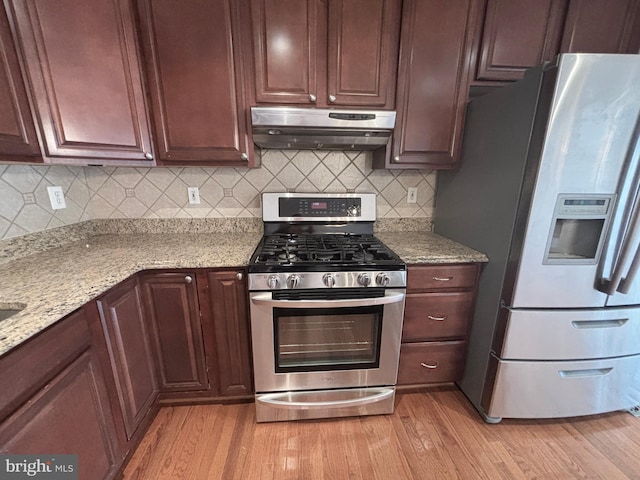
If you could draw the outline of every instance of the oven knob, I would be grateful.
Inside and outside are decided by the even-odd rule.
[[[328,273],[323,276],[323,282],[326,287],[331,288],[335,285],[335,278],[332,273]]]
[[[378,285],[385,286],[385,287],[389,284],[390,280],[389,276],[385,273],[379,273],[376,277],[376,282]]]
[[[295,275],[291,275],[287,278],[287,282],[288,288],[292,289],[298,287],[298,286],[300,282],[300,278],[299,276],[294,274]]]
[[[359,284],[365,287],[369,286],[371,282],[371,278],[369,274],[367,273],[360,273],[357,278]]]
[[[273,290],[274,289],[278,288],[280,282],[278,276],[274,275],[270,275],[267,279],[267,284],[268,288]]]

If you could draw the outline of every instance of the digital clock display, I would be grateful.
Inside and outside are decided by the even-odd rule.
[[[326,210],[327,208],[327,202],[311,202],[310,206],[312,210]]]

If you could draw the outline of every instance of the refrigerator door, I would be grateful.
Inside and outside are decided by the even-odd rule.
[[[640,355],[622,357],[580,361],[506,361],[491,357],[492,368],[496,371],[495,389],[488,405],[483,406],[488,416],[494,419],[507,418],[552,418],[588,415],[633,408],[640,402]]]
[[[640,354],[640,308],[609,308],[573,310],[569,309],[560,309],[510,310],[503,341],[497,354],[503,360],[572,360],[594,358],[601,358]]]
[[[635,167],[630,165],[629,148],[634,139],[636,125],[640,112],[640,55],[610,55],[570,54],[559,57],[556,86],[551,105],[547,130],[540,154],[540,160],[522,247],[516,267],[513,295],[503,300],[512,308],[565,308],[600,307],[605,305],[607,294],[595,289],[599,276],[612,266],[601,264],[608,259],[606,246],[616,245],[620,226],[628,222],[624,217],[628,193],[634,191]]]
[[[611,294],[607,300],[607,306],[640,305],[640,279],[637,274],[640,267],[640,204],[639,200],[640,168],[640,114],[636,122],[635,140],[629,145],[629,153],[630,163],[634,168],[630,173],[635,172],[635,182],[630,182],[633,186],[627,197],[628,213],[620,218],[621,226],[614,224],[614,228],[622,234],[618,243],[611,242],[607,247],[606,256],[603,263],[603,277],[607,280],[603,283],[606,288],[601,289]]]

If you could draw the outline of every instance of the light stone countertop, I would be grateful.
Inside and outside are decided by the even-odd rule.
[[[139,271],[158,269],[184,269],[246,266],[261,237],[261,232],[252,231],[239,233],[147,233],[101,234],[12,260],[0,265],[0,309],[25,308],[0,324],[0,356]],[[376,232],[377,237],[400,256],[407,264],[487,262],[485,255],[431,232],[384,232]]]
[[[244,233],[130,234],[101,235],[22,258],[0,265],[0,309],[26,308],[0,323],[0,356],[8,351],[139,271],[155,269],[232,267],[246,266],[261,237],[261,232]]]
[[[390,248],[407,264],[436,264],[451,263],[488,262],[486,255],[440,235],[430,232],[378,232],[375,236]]]

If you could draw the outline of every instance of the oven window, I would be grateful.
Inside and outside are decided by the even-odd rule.
[[[276,373],[374,368],[379,366],[383,310],[383,305],[353,308],[303,309],[275,308],[273,312],[274,316],[275,366]]]

